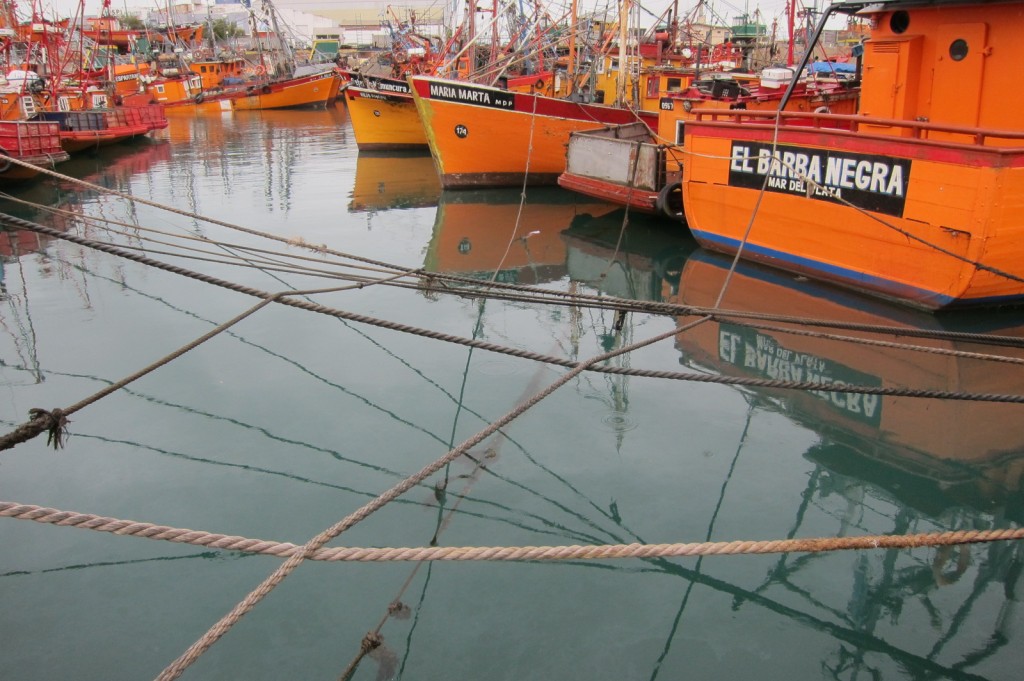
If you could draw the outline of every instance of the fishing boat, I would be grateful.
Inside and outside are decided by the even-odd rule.
[[[32,178],[38,175],[40,171],[37,167],[50,167],[69,158],[69,154],[62,148],[58,124],[44,121],[0,121],[0,180],[23,180]],[[11,161],[11,159],[24,162],[33,165],[25,166]]]
[[[815,41],[836,13],[858,13],[871,21],[870,37],[863,46],[863,77],[857,114],[730,111],[700,111],[686,125],[682,193],[686,219],[696,239],[704,246],[928,310],[1017,303],[1024,299],[1024,227],[1018,219],[1020,197],[1024,195],[1024,122],[1011,102],[1017,89],[1017,69],[1024,47],[1019,38],[1024,3],[960,0],[928,2],[841,2],[828,8],[815,30]]]
[[[565,167],[565,147],[571,132],[640,121],[652,127],[657,125],[657,114],[617,107],[579,102],[424,76],[411,76],[410,80],[416,105],[442,184],[445,188],[555,184]]]
[[[406,81],[390,78],[366,76],[351,81],[345,89],[344,96],[358,150],[376,150],[427,149],[427,139],[412,97],[410,87]]]
[[[229,98],[233,110],[255,110],[289,108],[324,108],[336,99],[341,85],[341,78],[332,64],[298,64],[292,48],[279,25],[276,9],[269,0],[262,2],[266,22],[271,26],[271,31],[261,31],[254,9],[249,7],[249,18],[252,34],[256,39],[258,57],[256,81],[245,84],[240,96]]]
[[[336,97],[340,85],[333,67],[327,67],[308,75],[268,80],[264,82],[247,85],[241,96],[228,97],[233,110],[253,110],[308,107],[323,108]]]

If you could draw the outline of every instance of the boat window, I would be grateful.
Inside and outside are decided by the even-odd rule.
[[[660,78],[657,76],[649,76],[647,83],[647,98],[654,98],[658,96],[659,92],[659,84]]]
[[[950,57],[955,61],[962,61],[968,55],[968,45],[966,41],[962,39],[957,39],[952,42],[949,49]]]
[[[893,33],[898,34],[902,34],[909,28],[910,20],[909,14],[905,11],[897,11],[891,16],[889,24]]]

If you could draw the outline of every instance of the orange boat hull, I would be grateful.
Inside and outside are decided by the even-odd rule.
[[[1024,272],[1024,226],[1017,217],[1024,205],[1024,150],[979,146],[968,141],[932,143],[872,133],[864,127],[855,133],[786,125],[777,133],[781,163],[771,164],[772,126],[709,120],[687,123],[683,197],[687,221],[698,242],[709,248],[735,254],[742,242],[744,257],[927,309],[1012,303],[1024,299],[1024,283],[1014,278]],[[803,183],[796,168],[802,165],[804,174],[819,184]]]
[[[350,85],[345,92],[345,100],[357,146],[361,150],[427,149],[427,139],[414,102],[411,95],[387,92]]]
[[[598,128],[607,124],[635,122],[639,117],[630,110],[583,104],[440,79],[414,76],[410,79],[416,104],[443,186],[447,188],[554,184],[565,168],[565,147],[571,132]],[[642,119],[655,126],[657,117],[649,115]]]
[[[314,75],[278,82],[274,82],[247,88],[244,95],[231,100],[234,110],[253,110],[310,107],[326,107],[333,89],[336,94],[335,83],[336,76],[334,70]]]

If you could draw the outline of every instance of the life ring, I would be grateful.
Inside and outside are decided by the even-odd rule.
[[[11,168],[12,164],[9,155],[7,151],[0,146],[0,173],[4,173]]]
[[[681,182],[668,183],[660,190],[655,203],[656,210],[670,219],[678,221],[685,221],[681,188]]]
[[[830,114],[831,112],[828,106],[823,105],[818,107],[814,111],[814,113],[819,114]]]
[[[261,65],[259,65],[255,67],[254,71],[255,75],[264,75],[266,74],[266,70],[265,66]]]
[[[272,90],[270,86],[269,85],[266,85],[262,86],[261,91],[264,95],[268,95],[271,94]]]
[[[543,79],[538,79],[534,85],[535,89],[542,89],[545,87],[545,83]]]

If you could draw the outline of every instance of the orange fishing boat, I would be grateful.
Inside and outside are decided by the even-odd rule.
[[[234,110],[251,110],[310,107],[326,107],[327,103],[337,96],[339,84],[335,82],[338,77],[333,67],[310,75],[271,81],[246,86],[241,96],[230,98],[231,105]]]
[[[61,146],[68,154],[130,140],[167,127],[168,123],[161,105],[150,105],[143,107],[117,107],[110,109],[62,111],[44,111],[37,114],[37,119],[58,123]]]
[[[555,184],[565,167],[565,148],[570,132],[639,121],[653,128],[657,123],[656,114],[614,107],[583,103],[424,76],[411,76],[410,81],[414,98],[443,187],[448,188],[537,184]]]
[[[812,451],[831,454],[829,464],[843,470],[859,463],[866,471],[883,465],[889,472],[883,479],[902,482],[905,491],[924,483],[942,488],[944,497],[959,498],[959,502],[991,492],[1019,494],[1024,473],[1024,427],[1019,404],[903,397],[841,391],[842,385],[963,393],[1017,395],[1023,384],[1019,366],[980,358],[978,352],[1019,359],[1023,357],[1024,326],[1011,309],[986,313],[985,326],[1001,336],[1012,338],[1012,344],[986,346],[977,336],[973,343],[954,334],[961,324],[977,324],[965,315],[939,316],[851,293],[754,263],[742,262],[733,270],[731,258],[700,249],[685,261],[676,302],[701,308],[714,307],[723,286],[727,287],[720,309],[892,329],[885,333],[858,328],[825,334],[809,332],[805,323],[770,322],[771,330],[752,320],[723,315],[678,334],[675,342],[682,354],[681,363],[695,370],[735,377],[820,384],[816,391],[753,386],[742,388],[760,397],[759,404],[768,405],[820,432],[821,440]],[[859,343],[836,338],[836,334],[873,343]],[[927,351],[907,349],[900,345],[920,346]]]
[[[1024,227],[1017,214],[1024,188],[1024,121],[1013,104],[1024,43],[1020,39],[1024,3],[957,0],[942,2],[891,2],[845,2],[832,6],[817,27],[818,36],[835,11],[858,12],[871,20],[871,34],[863,49],[863,77],[858,114],[811,113],[703,112],[686,124],[683,204],[690,229],[702,245],[926,309],[1017,303],[1024,298]]]
[[[367,76],[351,81],[345,89],[345,100],[357,146],[361,150],[427,149],[427,140],[407,82],[390,78],[374,77]]]

